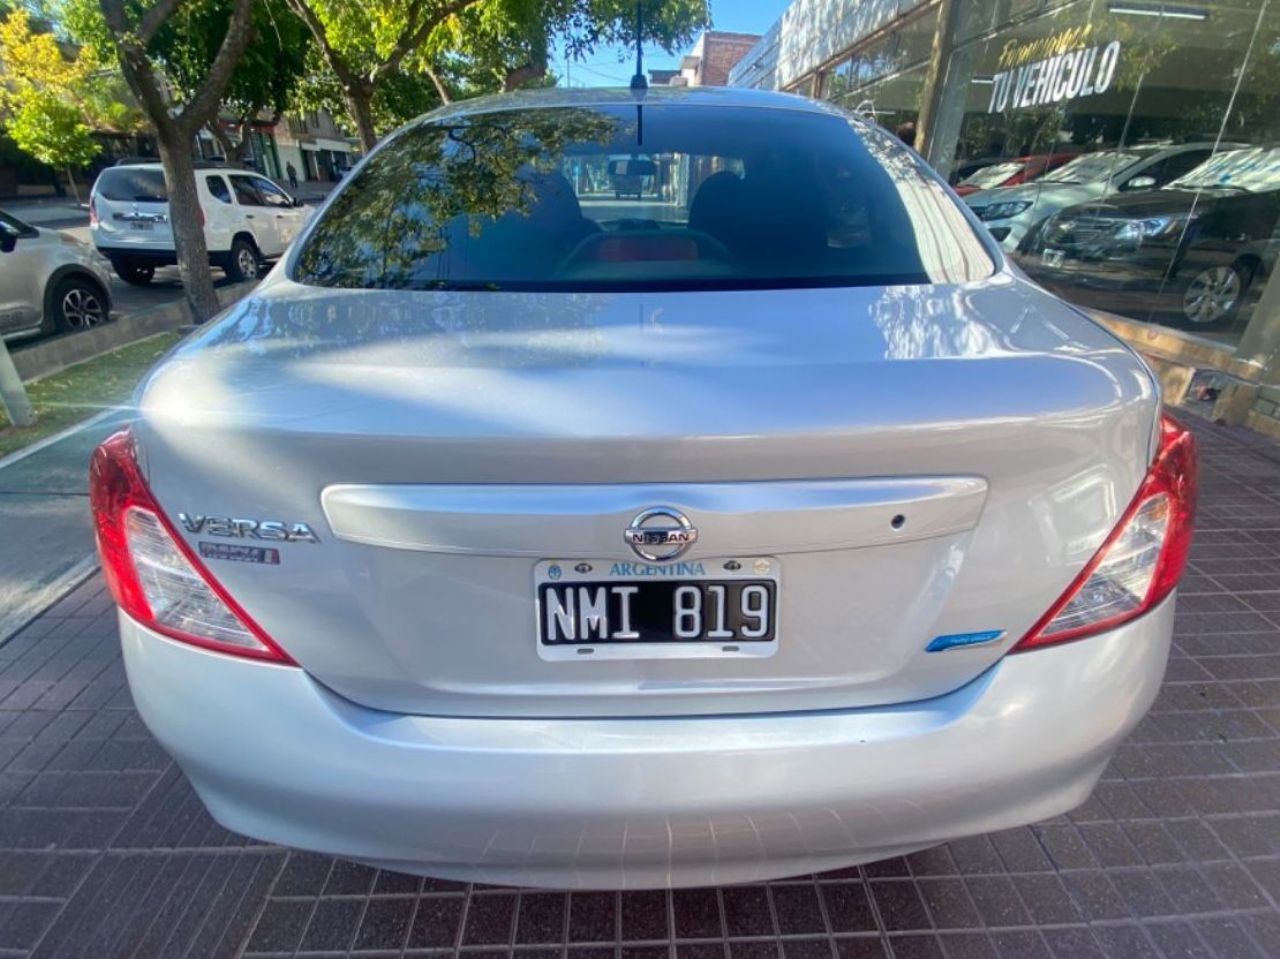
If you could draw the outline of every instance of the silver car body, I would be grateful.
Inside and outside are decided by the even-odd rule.
[[[851,864],[1059,814],[1086,798],[1115,747],[1155,697],[1168,652],[1173,599],[1127,625],[1059,647],[1006,656],[1090,561],[1140,486],[1157,444],[1158,388],[1148,368],[1111,335],[992,256],[990,276],[963,284],[736,291],[589,293],[330,289],[290,279],[305,236],[260,288],[170,355],[138,393],[137,459],[157,502],[193,554],[204,543],[271,548],[278,563],[217,562],[218,581],[302,668],[237,659],[176,642],[121,614],[125,660],[138,710],[222,824],[250,835],[404,870],[460,879],[553,886],[647,887],[745,881]],[[779,586],[777,641],[759,656],[732,646],[549,658],[536,640],[535,578],[551,566],[663,576],[738,563],[769,573]],[[654,506],[683,514],[698,531],[676,562],[639,561],[623,531]],[[797,112],[829,109],[792,97],[732,92],[685,94],[684,101]],[[521,103],[590,105],[601,91],[553,92]],[[985,635],[977,644],[929,653],[936,636]],[[502,109],[501,99],[450,108],[453,112]]]
[[[55,230],[35,227],[1,214],[0,230],[12,234],[14,246],[11,252],[0,254],[0,337],[9,338],[41,332],[52,332],[57,305],[53,299],[61,280],[75,277],[97,286],[103,320],[110,309],[110,283],[105,261],[89,246]]]
[[[1110,174],[1083,181],[1067,181],[1074,164],[1089,160],[1094,154],[1083,154],[1075,160],[1030,183],[981,191],[965,197],[965,202],[980,215],[989,229],[1000,231],[998,240],[1005,251],[1013,252],[1032,229],[1051,216],[1071,206],[1101,199],[1131,188],[1131,180],[1144,184],[1141,188],[1157,188],[1192,169],[1212,155],[1216,144],[1206,142],[1183,144],[1161,148],[1141,147],[1111,151],[1118,157],[1110,166]],[[1028,203],[1027,208],[1014,216],[986,218],[984,211],[998,204],[1017,204]],[[1219,144],[1217,149],[1230,148],[1233,144]],[[1123,155],[1131,155],[1134,160],[1119,159]]]

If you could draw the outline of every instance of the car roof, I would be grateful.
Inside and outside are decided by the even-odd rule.
[[[266,176],[255,169],[245,166],[209,163],[208,161],[195,161],[195,173],[218,173],[222,172],[237,173],[244,173],[261,176]],[[117,164],[104,168],[102,172],[104,173],[110,170],[150,170],[163,172],[163,165],[158,162],[142,162]]]
[[[545,109],[618,105],[657,105],[680,104],[734,108],[778,109],[819,114],[849,115],[830,104],[793,94],[752,89],[720,87],[670,87],[660,86],[637,92],[626,88],[554,88],[490,95],[451,103],[424,115],[414,122],[419,122],[520,109]]]

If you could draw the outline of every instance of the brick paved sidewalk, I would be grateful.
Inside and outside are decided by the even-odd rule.
[[[1151,715],[1121,749],[1092,800],[1069,816],[859,869],[778,883],[663,893],[534,893],[417,879],[251,842],[217,827],[130,707],[109,599],[96,576],[0,648],[0,955],[62,957],[459,953],[468,959],[693,959],[860,959],[864,957],[1070,957],[1280,957],[1280,449],[1244,434],[1205,427],[1201,530],[1179,607],[1175,647],[1166,685]]]

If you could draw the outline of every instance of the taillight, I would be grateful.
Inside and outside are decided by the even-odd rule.
[[[90,467],[90,499],[99,551],[106,580],[117,603],[133,620],[173,639],[230,654],[292,665],[292,661],[228,594],[174,530],[155,501],[137,465],[132,434],[127,429],[108,438],[94,452]]]
[[[89,203],[89,227],[95,227],[99,224],[99,220],[96,208],[96,197],[91,197]]]
[[[1196,501],[1196,448],[1193,434],[1171,417],[1161,417],[1159,450],[1139,491],[1106,541],[1071,585],[1012,651],[1018,652],[1077,639],[1112,629],[1145,613],[1163,601],[1176,586],[1186,566],[1192,539]]]

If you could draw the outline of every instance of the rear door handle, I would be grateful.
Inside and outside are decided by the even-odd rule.
[[[248,219],[253,219],[255,215],[251,214],[245,214],[245,218]]]

